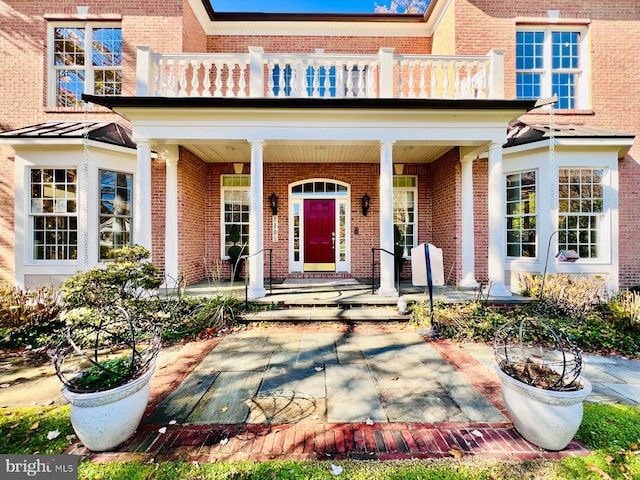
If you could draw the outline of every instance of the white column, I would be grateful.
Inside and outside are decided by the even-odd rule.
[[[137,167],[134,179],[133,242],[142,246],[151,251],[152,247],[152,235],[151,180],[151,150],[150,143],[145,140],[137,140]]]
[[[504,231],[505,193],[502,171],[502,146],[496,142],[492,142],[489,149],[488,156],[488,223],[489,227],[488,236],[488,273],[490,284],[490,296],[512,296],[511,292],[506,289],[504,282]]]
[[[163,151],[163,155],[165,159],[166,171],[165,217],[165,285],[169,288],[173,288],[177,286],[179,278],[178,249],[178,155],[177,147]]]
[[[458,286],[469,288],[474,288],[478,286],[475,276],[475,249],[474,238],[475,234],[474,223],[474,212],[473,157],[467,157],[462,159],[461,164],[462,202],[462,216],[461,220],[462,232],[462,246],[461,271],[462,277]]]
[[[380,146],[380,216],[379,220],[380,226],[380,248],[394,253],[393,207],[393,180],[392,147],[394,142],[390,141],[381,141]],[[398,294],[394,284],[394,279],[395,264],[393,256],[381,251],[380,254],[380,288],[377,293],[382,296],[394,296]]]
[[[393,60],[394,48],[379,48],[380,67],[379,74],[380,98],[392,98],[394,85],[393,82]]]
[[[264,97],[263,60],[264,51],[263,47],[248,46],[248,48],[250,55],[250,76],[249,97]]]
[[[156,92],[152,91],[153,85],[153,81],[151,75],[152,70],[151,63],[152,49],[147,46],[136,46],[136,96],[155,96]]]
[[[264,228],[263,219],[263,157],[264,141],[251,141],[251,173],[249,231],[249,251],[250,255],[254,255],[249,260],[249,285],[248,296],[252,299],[264,297],[266,293],[264,286],[264,253],[255,254],[263,249]]]

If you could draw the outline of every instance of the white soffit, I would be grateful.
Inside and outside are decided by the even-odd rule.
[[[270,22],[211,22],[206,26],[205,31],[208,35],[256,35],[313,36],[351,36],[414,37],[425,37],[427,31],[424,23],[371,22],[332,22],[328,21],[310,22],[292,22],[274,21]]]
[[[188,0],[191,7],[204,31],[208,35],[264,35],[317,36],[376,36],[399,37],[427,37],[427,27],[425,22],[368,22],[356,21],[352,22],[316,21],[303,22],[287,21],[267,21],[263,22],[247,21],[212,21],[204,7],[201,0]]]

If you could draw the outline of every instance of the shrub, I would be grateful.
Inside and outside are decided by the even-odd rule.
[[[163,340],[175,340],[191,338],[203,333],[208,334],[217,333],[223,329],[229,328],[235,323],[237,314],[242,308],[242,301],[232,296],[220,296],[212,298],[191,297],[157,300],[161,305],[157,308],[169,313],[164,321],[164,327]]]
[[[497,309],[486,307],[482,302],[464,302],[453,304],[446,304],[437,300],[434,304],[434,325],[443,337],[464,341],[488,341],[492,340],[496,330],[505,320],[506,316]],[[421,327],[430,327],[430,310],[428,302],[416,302],[411,309],[411,324]]]
[[[599,279],[591,275],[579,276],[574,276],[563,274],[546,275],[546,280],[540,274],[527,274],[520,276],[521,294],[538,300],[537,308],[539,312],[546,315],[565,316],[576,318],[594,311],[606,303],[608,297],[605,284]]]
[[[56,333],[63,324],[58,318],[62,305],[62,300],[58,291],[52,287],[42,286],[35,289],[23,289],[13,286],[0,287],[0,327],[4,336],[0,340],[0,348],[15,348],[30,345],[35,348],[49,344],[55,340]]]
[[[137,300],[148,296],[150,291],[155,291],[162,283],[158,270],[153,263],[149,262],[150,252],[142,246],[136,246],[110,250],[109,256],[113,261],[94,267],[87,271],[79,271],[62,284],[61,291],[63,298],[70,309],[81,307],[96,308],[131,305]]]

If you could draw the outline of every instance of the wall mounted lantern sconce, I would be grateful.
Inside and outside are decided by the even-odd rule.
[[[274,191],[269,197],[269,203],[272,213],[273,216],[276,216],[278,212],[278,196],[277,196]]]
[[[367,216],[370,206],[371,197],[366,193],[365,193],[361,199],[361,204],[362,214],[363,216]]]

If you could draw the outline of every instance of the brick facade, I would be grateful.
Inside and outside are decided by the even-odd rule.
[[[94,120],[127,122],[117,115],[99,106],[85,110],[47,107],[47,25],[54,21],[77,20],[76,3],[89,6],[89,21],[108,20],[121,22],[123,31],[123,95],[136,95],[136,45],[145,45],[164,53],[199,52],[222,53],[246,53],[249,46],[261,46],[266,53],[311,53],[318,49],[337,54],[377,54],[381,47],[394,47],[397,54],[432,54],[483,55],[492,49],[504,49],[505,98],[515,98],[515,34],[519,24],[550,24],[548,10],[560,10],[560,23],[588,27],[589,43],[590,109],[562,111],[556,115],[556,123],[584,125],[640,134],[638,103],[640,96],[640,56],[627,54],[630,45],[640,46],[640,5],[637,0],[516,2],[483,0],[453,0],[431,37],[390,36],[240,35],[207,35],[188,2],[181,0],[134,2],[115,1],[49,2],[42,0],[0,0],[0,49],[4,52],[0,76],[0,130],[9,130],[48,121],[73,121]],[[351,191],[351,273],[356,277],[371,276],[371,248],[379,245],[379,168],[377,163],[292,163],[266,163],[264,167],[264,195],[275,192],[280,199],[278,243],[272,241],[271,213],[266,201],[264,207],[264,247],[274,249],[274,276],[282,277],[288,274],[288,184],[309,178],[329,178],[349,183]],[[178,174],[179,269],[189,284],[202,279],[212,271],[219,271],[222,278],[228,278],[228,264],[220,259],[220,174],[233,173],[233,165],[224,158],[210,164],[181,147]],[[462,191],[458,148],[454,148],[433,163],[405,164],[404,175],[418,175],[418,243],[431,242],[444,249],[445,278],[452,282],[460,279],[462,242],[460,220]],[[621,288],[640,284],[640,242],[633,241],[640,227],[640,137],[619,164],[619,272]],[[0,149],[0,281],[13,282],[14,271],[13,151],[9,148]],[[487,164],[485,160],[474,161],[475,271],[477,279],[486,279],[488,247]],[[166,168],[161,158],[152,163],[153,258],[160,266],[164,265]],[[370,214],[362,216],[359,200],[365,192],[372,197]],[[548,115],[532,113],[523,118],[536,124],[548,121]]]

